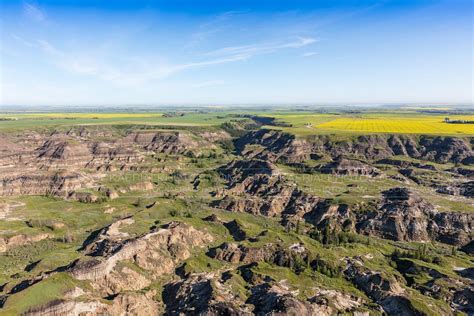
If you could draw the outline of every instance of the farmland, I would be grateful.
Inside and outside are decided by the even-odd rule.
[[[441,299],[419,288],[450,282],[459,299],[455,309],[467,312],[472,304],[462,301],[470,284],[458,271],[472,267],[472,256],[468,247],[472,239],[473,206],[472,193],[472,125],[442,123],[446,115],[404,111],[288,111],[276,109],[199,110],[178,112],[21,112],[0,114],[0,174],[3,184],[0,188],[0,314],[45,314],[50,310],[84,307],[98,314],[129,314],[144,309],[139,315],[158,314],[176,315],[175,309],[186,312],[179,293],[187,291],[210,306],[219,306],[212,297],[224,297],[231,309],[257,312],[262,304],[254,298],[276,295],[311,309],[340,298],[353,302],[347,307],[327,306],[334,313],[371,312],[374,316],[391,307],[367,289],[377,285],[370,279],[368,287],[361,287],[356,275],[371,275],[390,285],[383,295],[397,299],[399,293],[390,289],[402,289],[404,302],[396,304],[399,309],[409,309],[407,315],[431,309],[434,314],[450,315],[455,298]],[[275,288],[278,294],[257,292],[262,286]],[[472,115],[449,115],[450,119],[470,120]],[[320,295],[325,299],[316,301],[311,298]]]
[[[241,109],[235,110],[227,110],[211,109],[213,110],[183,112],[183,115],[167,116],[157,112],[129,113],[124,112],[78,113],[0,113],[0,130],[17,129],[42,126],[42,127],[109,124],[113,125],[138,124],[167,127],[172,126],[218,126],[225,122],[249,115],[274,118],[277,124],[265,126],[265,128],[278,129],[299,136],[305,136],[325,134],[369,134],[373,133],[451,135],[474,135],[474,124],[449,124],[444,122],[445,116],[453,120],[474,120],[472,113],[462,114],[432,114],[422,113],[418,110],[390,111],[361,111],[356,113],[346,112],[333,112],[323,113],[309,110],[294,112],[289,112],[277,109],[245,111]]]
[[[384,112],[386,113],[363,113],[355,115],[347,114],[336,115],[332,114],[297,114],[275,115],[278,120],[285,123],[291,124],[291,127],[282,128],[286,131],[298,135],[326,134],[371,133],[433,134],[448,135],[474,135],[474,124],[448,124],[443,122],[445,115],[437,115],[422,114],[415,112],[407,112],[402,115],[398,113]],[[474,115],[449,115],[453,119],[474,120]]]

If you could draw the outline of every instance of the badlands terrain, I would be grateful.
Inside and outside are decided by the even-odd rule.
[[[453,124],[442,121],[445,114],[418,113],[390,114],[293,113],[190,111],[153,114],[88,113],[48,114],[4,114],[0,124],[0,314],[5,315],[318,315],[474,315],[474,124]]]

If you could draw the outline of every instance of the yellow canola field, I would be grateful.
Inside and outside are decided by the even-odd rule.
[[[337,119],[317,125],[316,128],[320,129],[338,131],[380,133],[397,133],[420,134],[453,134],[474,135],[474,124],[450,124],[443,122],[444,117],[428,117],[406,118],[402,118],[343,118]],[[474,117],[461,117],[466,120],[474,120]],[[452,117],[452,119],[462,119]]]

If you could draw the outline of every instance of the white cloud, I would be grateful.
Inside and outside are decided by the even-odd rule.
[[[230,26],[229,20],[231,20],[238,16],[243,15],[249,12],[249,10],[243,10],[239,11],[228,11],[217,14],[207,21],[197,26],[197,31],[191,34],[190,38],[189,43],[186,44],[186,47],[193,47],[198,45],[202,42],[208,39],[218,33],[223,31]]]
[[[33,20],[38,22],[42,22],[46,20],[46,15],[42,9],[38,6],[28,3],[24,3],[23,6],[23,11],[26,16]]]
[[[63,52],[57,49],[51,44],[48,41],[44,40],[39,40],[37,41],[41,49],[45,52],[52,55],[58,56],[63,56],[64,54]]]
[[[302,56],[305,57],[309,57],[314,56],[318,54],[317,52],[305,52],[307,53],[303,53]]]
[[[11,34],[11,37],[21,44],[26,46],[29,47],[33,47],[34,45],[30,42],[19,36],[15,34]]]
[[[38,40],[38,45],[45,54],[50,57],[51,61],[59,68],[74,74],[81,75],[93,76],[104,81],[108,81],[120,86],[135,86],[146,82],[160,80],[168,77],[177,73],[192,69],[241,61],[246,60],[260,54],[266,54],[275,52],[279,50],[304,47],[317,41],[312,38],[298,38],[294,41],[266,44],[259,44],[244,46],[227,47],[204,54],[209,59],[185,63],[171,64],[160,62],[156,62],[140,58],[131,58],[125,63],[112,62],[109,60],[95,56],[91,54],[83,56],[78,53],[69,53],[57,48],[49,42],[45,40]],[[216,81],[211,83],[215,85]]]
[[[272,53],[283,49],[298,48],[305,47],[318,41],[314,38],[300,37],[295,40],[287,42],[266,43],[260,44],[255,44],[243,46],[235,46],[222,48],[208,53],[206,55],[218,56],[229,55],[236,55],[247,56],[247,59],[256,55],[263,54]]]

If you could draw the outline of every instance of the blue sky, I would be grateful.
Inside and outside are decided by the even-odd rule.
[[[218,0],[212,1],[119,1],[13,1],[3,0],[1,4],[0,101],[1,105],[89,105],[164,104],[330,103],[364,104],[369,103],[473,103],[473,41],[472,0],[358,1],[354,0],[302,1],[255,0],[235,1]]]

